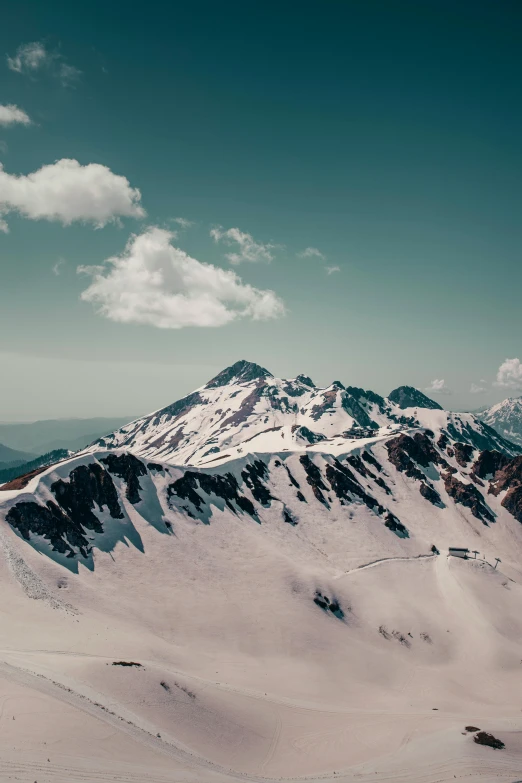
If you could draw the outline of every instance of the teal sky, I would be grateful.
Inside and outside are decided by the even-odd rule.
[[[143,413],[173,401],[241,357],[257,362],[285,378],[304,372],[322,385],[337,379],[385,394],[401,383],[450,391],[435,398],[449,408],[474,408],[522,392],[522,369],[514,361],[496,378],[504,360],[521,358],[522,224],[522,5],[514,2],[391,1],[220,3],[25,2],[5,6],[0,31],[0,105],[20,108],[32,121],[0,125],[0,158],[6,177],[0,180],[0,214],[10,233],[0,233],[0,420]],[[171,244],[215,269],[204,268],[205,281],[220,277],[216,267],[241,277],[229,324],[160,329],[153,321],[178,323],[179,276],[168,273],[152,293],[138,284],[123,322],[114,319],[130,276],[127,265],[108,293],[109,257],[121,256],[132,234],[147,235],[155,227],[178,231]],[[13,179],[64,159],[102,165],[140,191],[144,217],[114,213],[100,229],[90,219],[89,193],[79,195],[78,219],[64,226],[76,200],[58,181],[42,195]],[[255,259],[232,264],[226,254],[241,252],[228,230],[234,228],[253,237]],[[105,316],[100,298],[79,299],[96,279],[76,268],[99,265]],[[21,47],[37,42],[44,53],[33,68]],[[201,290],[188,306],[190,319],[201,318]],[[183,272],[183,290],[193,296],[193,284]],[[171,221],[178,216],[194,223],[186,229]],[[248,288],[274,292],[270,301]],[[52,200],[56,214],[42,217]],[[471,384],[486,390],[471,394]]]

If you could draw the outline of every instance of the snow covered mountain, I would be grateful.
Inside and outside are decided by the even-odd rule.
[[[475,415],[489,426],[495,429],[502,437],[522,446],[522,397],[509,398],[488,408],[478,411]]]
[[[323,452],[338,453],[362,437],[382,437],[413,427],[426,427],[482,449],[495,448],[512,455],[520,451],[471,414],[448,412],[413,387],[399,387],[386,399],[375,393],[335,381],[327,388],[318,388],[309,377],[302,375],[290,380],[279,379],[257,364],[239,361],[219,374],[204,386],[169,406],[124,426],[111,435],[100,439],[90,450],[127,449],[140,456],[180,465],[216,465],[248,453],[294,451],[310,448]]]
[[[157,783],[251,781],[257,783],[300,776],[327,781],[410,781],[414,783],[496,780],[500,763],[504,780],[515,780],[522,767],[522,724],[519,689],[522,625],[522,457],[518,449],[472,415],[447,412],[408,386],[386,397],[336,382],[321,390],[305,375],[289,381],[275,378],[258,365],[240,361],[179,402],[126,426],[84,451],[0,487],[0,581],[4,606],[0,635],[0,674],[21,713],[4,722],[16,748],[11,757],[3,747],[2,763],[25,778],[45,781],[124,780]],[[43,718],[31,746],[23,727],[36,702]],[[481,746],[475,739],[480,728],[505,742],[505,751]],[[466,561],[447,556],[454,546],[470,550]]]

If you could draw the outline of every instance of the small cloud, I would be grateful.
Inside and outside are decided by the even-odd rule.
[[[338,266],[326,266],[325,268],[327,275],[330,275],[340,271],[340,267]]]
[[[452,394],[451,390],[447,387],[444,379],[434,379],[431,383],[429,387],[426,387],[425,391],[434,394]]]
[[[0,104],[0,126],[6,127],[17,124],[30,125],[31,121],[27,113],[15,105],[13,104],[8,104],[4,105]]]
[[[141,205],[141,192],[131,187],[129,181],[123,176],[114,174],[107,166],[91,163],[84,166],[74,159],[62,159],[26,175],[7,174],[0,162],[0,217],[10,212],[17,212],[27,218],[35,220],[43,219],[68,225],[74,222],[89,222],[100,228],[111,222],[116,222],[119,217],[143,217],[145,212]]]
[[[487,392],[487,382],[482,378],[479,383],[472,382],[470,388],[470,393],[475,394],[481,394]]]
[[[58,276],[61,274],[61,268],[66,264],[66,260],[62,258],[61,258],[52,266],[52,270],[55,275]]]
[[[321,260],[326,260],[326,256],[318,249],[314,247],[307,247],[302,251],[297,254],[299,258],[317,258]]]
[[[82,292],[81,299],[92,304],[100,315],[117,322],[149,325],[164,329],[178,329],[186,327],[219,327],[238,319],[263,320],[282,317],[285,313],[285,304],[273,291],[259,289],[247,284],[233,271],[198,261],[171,243],[176,234],[157,227],[150,227],[140,235],[132,235],[122,255],[108,258],[102,266],[78,267],[77,271],[93,278],[88,288]]]
[[[5,234],[9,233],[9,227],[6,221],[4,220],[0,217],[0,232],[5,233]]]
[[[0,153],[5,154],[7,154],[8,150],[8,146],[6,142],[2,140],[0,140]]]
[[[194,221],[192,221],[182,217],[177,217],[172,219],[172,223],[173,222],[180,226],[181,227],[179,228],[186,229],[194,225]]]
[[[522,390],[522,364],[518,358],[506,358],[500,366],[497,372],[496,380],[494,385],[499,387],[512,389],[517,391]]]
[[[7,56],[7,63],[10,70],[22,74],[33,73],[49,65],[54,56],[47,51],[42,43],[37,42],[25,44],[19,46],[14,57]]]
[[[66,62],[59,52],[48,50],[42,42],[33,42],[20,45],[13,57],[7,56],[7,67],[14,72],[32,77],[40,73],[46,72],[61,82],[63,86],[69,86],[80,77],[81,71]]]
[[[250,262],[271,262],[274,258],[272,251],[277,247],[272,244],[263,244],[255,241],[251,234],[242,231],[237,228],[232,228],[225,230],[218,226],[210,230],[210,235],[216,243],[221,242],[230,245],[237,245],[239,251],[225,254],[230,263],[236,265],[245,261]]]
[[[75,82],[79,80],[82,72],[78,69],[66,63],[62,62],[59,67],[57,74],[63,86],[66,87],[71,85]]]

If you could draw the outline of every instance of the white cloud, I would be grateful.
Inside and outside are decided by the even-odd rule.
[[[232,228],[225,230],[221,227],[217,227],[210,230],[210,235],[216,243],[222,241],[229,245],[237,244],[238,248],[238,252],[229,253],[225,255],[229,262],[236,265],[244,261],[253,262],[261,262],[259,261],[271,262],[274,258],[272,251],[275,249],[275,245],[258,243],[253,239],[252,235],[241,231],[237,228]]]
[[[7,62],[9,69],[18,73],[33,73],[49,65],[54,58],[54,56],[46,50],[43,44],[38,42],[25,44],[18,47],[16,54],[13,58],[7,56]]]
[[[479,394],[487,392],[487,380],[481,379],[479,383],[472,382],[470,388],[470,393],[475,394]]]
[[[194,225],[194,221],[192,221],[182,217],[177,217],[172,219],[172,223],[173,222],[179,225],[181,229],[186,229]]]
[[[429,387],[426,387],[425,391],[434,394],[452,394],[451,390],[447,387],[444,379],[434,379],[431,383]]]
[[[6,173],[0,162],[0,217],[12,211],[34,220],[43,219],[60,222],[65,225],[78,221],[93,223],[98,228],[121,217],[142,217],[146,214],[140,204],[141,194],[139,190],[132,188],[125,177],[113,173],[108,167],[93,163],[82,166],[77,160],[63,159],[47,165],[28,175],[17,176]]]
[[[5,127],[17,124],[30,125],[31,121],[27,113],[15,105],[13,104],[0,105],[0,125]]]
[[[314,247],[308,247],[301,251],[297,255],[302,258],[312,258],[314,257],[324,261],[326,257],[320,250]]]
[[[77,68],[66,63],[62,62],[59,66],[57,70],[56,75],[59,79],[63,86],[68,86],[72,84],[80,78],[82,72]]]
[[[16,53],[13,57],[7,56],[7,64],[9,69],[17,73],[33,76],[40,72],[46,71],[61,82],[63,86],[68,86],[79,78],[81,71],[65,62],[61,54],[56,51],[49,51],[42,42],[33,42],[19,46]]]
[[[61,258],[52,266],[52,270],[55,275],[58,276],[61,274],[61,268],[66,264],[66,260],[62,258]]]
[[[505,359],[498,369],[495,385],[501,387],[517,390],[522,390],[522,364],[518,358],[513,358],[511,359]]]
[[[99,314],[111,320],[123,323],[145,324],[165,329],[175,329],[192,326],[217,327],[241,318],[260,320],[279,317],[285,314],[284,302],[272,291],[258,289],[244,283],[235,272],[198,261],[172,245],[175,233],[152,226],[140,235],[132,235],[122,255],[109,258],[103,266],[79,267],[78,272],[89,274],[92,278],[91,284],[81,295],[82,300],[92,303]]]
[[[340,271],[340,267],[338,266],[326,266],[325,269],[327,274],[330,275],[332,274]]]
[[[9,233],[9,228],[7,222],[1,218],[0,219],[0,232],[5,233]]]

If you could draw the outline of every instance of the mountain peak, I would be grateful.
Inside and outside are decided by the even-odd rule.
[[[240,360],[226,368],[217,375],[206,384],[206,388],[215,388],[227,385],[234,380],[237,383],[243,383],[262,378],[273,377],[269,371],[257,364],[244,360]]]
[[[388,396],[389,400],[395,403],[402,409],[413,407],[417,407],[431,409],[443,410],[442,406],[430,398],[414,387],[410,386],[400,386],[392,391]]]
[[[315,384],[314,383],[310,377],[303,374],[301,374],[297,376],[295,380],[311,388],[315,388]]]

